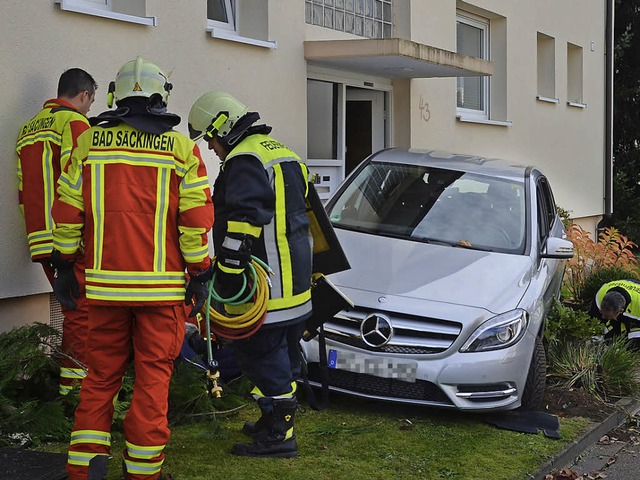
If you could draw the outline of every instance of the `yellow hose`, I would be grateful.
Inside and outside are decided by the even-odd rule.
[[[246,284],[255,285],[255,293],[242,304],[221,298],[213,288],[214,280],[210,282],[208,299],[205,304],[203,314],[211,331],[220,337],[234,340],[248,337],[260,328],[266,316],[270,294],[270,285],[269,274],[273,274],[272,270],[263,262],[253,256],[251,263],[244,273]],[[248,307],[248,310],[236,315],[226,313],[227,305],[229,309]],[[213,304],[222,305],[223,311],[217,311]],[[215,257],[211,260],[215,262]]]

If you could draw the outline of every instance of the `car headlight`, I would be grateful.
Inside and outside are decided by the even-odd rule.
[[[516,309],[492,318],[477,328],[461,348],[459,352],[475,352],[495,350],[509,347],[520,340],[526,330],[529,318],[527,312],[521,309]]]

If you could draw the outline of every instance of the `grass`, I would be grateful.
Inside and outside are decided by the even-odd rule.
[[[386,479],[411,479],[502,480],[525,479],[528,474],[534,473],[552,457],[583,432],[590,422],[582,417],[561,419],[560,440],[549,439],[541,433],[534,435],[498,429],[484,422],[482,415],[373,402],[332,394],[330,407],[320,413],[309,409],[296,415],[296,434],[298,439],[299,457],[295,459],[257,459],[236,457],[228,453],[233,443],[248,440],[240,432],[243,421],[256,419],[260,414],[253,403],[226,417],[199,417],[196,423],[172,428],[172,435],[166,450],[165,471],[171,473],[176,480],[209,480],[213,478],[308,480],[353,480],[361,478]],[[112,449],[114,455],[107,480],[120,479],[120,452],[125,444],[121,434],[115,431]],[[65,453],[66,444],[49,444],[40,449]]]

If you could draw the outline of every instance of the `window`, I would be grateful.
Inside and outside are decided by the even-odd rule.
[[[537,82],[538,100],[554,103],[559,103],[556,97],[555,84],[555,39],[538,31],[537,36]]]
[[[269,35],[268,24],[269,0],[207,0],[207,31],[211,32],[211,36],[215,38],[229,40],[273,49],[277,48],[277,42],[268,40]]]
[[[157,25],[157,18],[146,16],[146,0],[54,0],[54,3],[58,4],[63,11],[69,11],[118,20],[127,22],[153,26]]]
[[[583,102],[583,48],[567,42],[567,103],[572,106],[582,107],[586,106]]]
[[[392,0],[305,0],[305,23],[316,25],[369,38],[392,38]]]
[[[307,159],[337,159],[337,119],[338,85],[330,82],[319,81],[308,79],[307,84],[307,140],[308,150]]]
[[[489,60],[489,21],[475,16],[457,14],[457,53],[479,58]],[[485,119],[489,119],[489,77],[457,77],[457,108],[458,114]]]
[[[207,18],[212,27],[219,27],[234,31],[236,30],[236,17],[235,0],[207,0]]]

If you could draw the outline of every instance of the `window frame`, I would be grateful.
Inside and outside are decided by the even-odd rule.
[[[112,0],[104,0],[104,3],[96,0],[54,0],[54,4],[58,4],[61,11],[68,11],[106,18],[125,22],[151,26],[158,26],[157,17],[153,16],[142,16],[134,15],[113,10]]]
[[[488,121],[490,118],[490,79],[486,76],[479,76],[483,101],[482,109],[471,109],[458,106],[457,96],[458,92],[458,82],[467,77],[456,77],[456,116],[480,120],[484,120]],[[483,32],[482,39],[482,45],[483,57],[478,57],[490,62],[490,20],[464,11],[456,11],[456,37],[459,22],[472,27],[477,28]],[[456,41],[456,52],[459,53],[458,47]]]
[[[236,0],[222,0],[224,3],[224,7],[227,13],[227,22],[222,21],[213,19],[207,18],[207,25],[208,29],[213,29],[218,28],[223,29],[231,33],[238,33],[237,26],[237,7]]]

